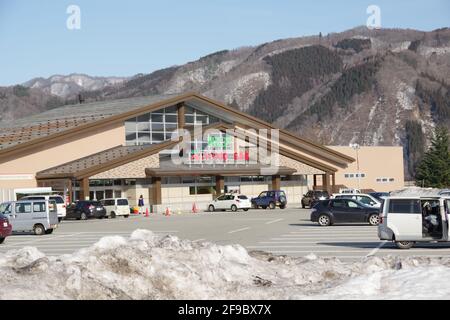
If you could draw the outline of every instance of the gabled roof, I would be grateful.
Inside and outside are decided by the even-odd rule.
[[[161,151],[172,147],[178,143],[178,141],[170,141],[157,144],[138,146],[119,146],[73,161],[41,171],[36,174],[36,179],[49,179],[64,178],[83,179],[94,175],[120,166],[125,164],[157,153]]]
[[[257,129],[279,129],[262,120],[227,106],[221,103],[196,93],[191,92],[181,95],[165,95],[97,102],[58,108],[38,115],[19,120],[9,127],[0,128],[0,159],[7,155],[12,155],[30,148],[34,148],[52,141],[62,140],[75,135],[82,131],[94,130],[109,125],[122,122],[130,118],[166,107],[183,103],[190,105],[194,105],[198,108],[202,107],[218,115],[220,119],[231,118],[245,126]],[[344,167],[354,159],[324,146],[299,137],[285,130],[280,129],[280,139],[296,148],[323,160]],[[36,130],[29,133],[27,130],[38,126]]]

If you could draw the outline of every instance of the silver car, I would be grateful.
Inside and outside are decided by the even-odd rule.
[[[33,232],[37,235],[51,234],[58,225],[58,218],[56,202],[49,200],[20,200],[22,201],[7,202],[0,204],[0,212],[8,217],[10,223],[11,223],[13,232]]]

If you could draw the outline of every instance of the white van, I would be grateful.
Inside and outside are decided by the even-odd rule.
[[[127,219],[130,215],[130,209],[128,200],[123,198],[110,198],[108,199],[104,199],[100,201],[103,206],[106,210],[106,216],[111,218],[115,218],[117,216],[123,216]]]
[[[58,218],[59,222],[61,222],[66,216],[66,205],[63,197],[59,195],[29,195],[31,196],[26,196],[21,198],[20,200],[51,200],[56,202]]]
[[[385,199],[382,211],[380,215],[380,223],[378,227],[378,235],[381,240],[387,240],[394,241],[399,249],[408,249],[412,247],[415,242],[445,242],[450,240],[449,233],[449,224],[448,219],[450,212],[450,197],[416,197],[389,197]]]
[[[15,201],[2,203],[0,206],[0,212],[7,217],[12,226],[12,232],[33,232],[37,235],[51,234],[58,225],[58,220],[56,204],[53,200],[22,200],[20,201]]]

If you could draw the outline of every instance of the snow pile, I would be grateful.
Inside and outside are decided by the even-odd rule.
[[[196,243],[171,236],[160,237],[147,230],[136,230],[129,239],[116,236],[103,238],[92,247],[80,250],[73,254],[56,257],[47,257],[35,248],[27,247],[0,255],[0,299],[301,299],[332,298],[336,299],[355,298],[380,299],[397,298],[444,298],[450,296],[450,259],[409,258],[400,260],[394,257],[371,258],[355,263],[343,263],[336,259],[322,259],[310,254],[305,258],[295,258],[276,256],[261,252],[248,253],[242,246],[220,246],[209,243]]]

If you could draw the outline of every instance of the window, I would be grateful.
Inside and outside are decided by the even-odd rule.
[[[421,213],[421,209],[420,200],[412,199],[393,199],[389,201],[389,213],[396,213],[415,214],[419,214]]]
[[[373,200],[368,197],[361,196],[357,196],[357,200],[364,204],[365,204],[369,205],[373,203]]]
[[[64,201],[62,197],[58,196],[59,197],[50,197],[49,199],[54,201],[58,204],[64,204]]]
[[[36,213],[41,213],[46,212],[46,207],[45,202],[34,202],[33,205],[33,212]]]
[[[361,178],[365,178],[366,177],[365,173],[346,173],[345,175],[344,173],[344,178],[349,179]]]
[[[128,200],[126,199],[118,199],[117,201],[117,205],[120,206],[128,206]]]
[[[171,133],[178,128],[178,115],[175,107],[169,107],[164,109],[138,116],[139,117],[132,118],[125,121],[126,141],[126,145],[139,145],[159,143],[171,138]]]
[[[267,192],[264,192],[260,193],[259,197],[266,197],[267,196]]]
[[[7,203],[4,203],[0,205],[0,213],[10,213],[11,211],[11,204]]]
[[[347,206],[350,208],[358,208],[359,206],[356,202],[349,200],[347,200]]]
[[[16,204],[15,212],[18,213],[31,213],[31,203],[20,203]]]
[[[394,182],[395,180],[394,178],[382,177],[378,177],[380,178],[376,178],[376,182],[379,183],[385,183]]]
[[[335,200],[332,202],[332,206],[335,208],[343,208],[347,207],[346,201],[344,200],[338,199],[340,200]]]
[[[247,196],[241,195],[237,197],[242,200],[246,200],[249,198],[245,197]]]

